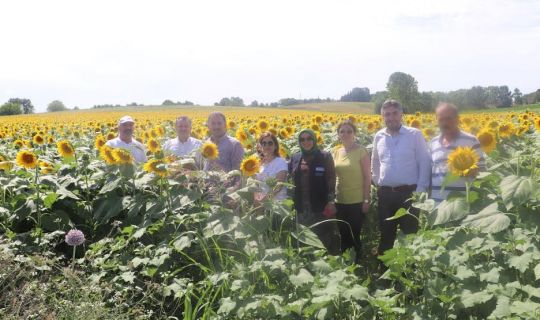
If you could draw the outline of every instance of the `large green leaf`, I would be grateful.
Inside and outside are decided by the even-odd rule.
[[[123,208],[123,203],[122,198],[114,194],[107,196],[109,197],[96,199],[94,202],[93,214],[94,218],[101,223],[104,223],[110,219],[116,216],[120,213]]]
[[[469,206],[465,198],[461,197],[457,198],[453,198],[449,200],[445,200],[439,204],[436,215],[434,219],[433,225],[437,225],[461,219],[466,216],[469,212]]]
[[[534,190],[535,190],[535,184],[533,180],[529,178],[515,175],[511,175],[502,179],[500,185],[502,198],[507,208],[510,209],[527,201],[530,200]]]
[[[289,279],[294,286],[297,287],[305,285],[313,282],[314,278],[309,271],[304,268],[301,268],[298,273],[297,275],[293,274],[289,276]]]
[[[490,233],[494,233],[499,232],[506,229],[510,224],[511,220],[506,214],[499,211],[498,209],[498,205],[496,202],[491,204],[482,210],[478,214],[469,215],[462,221],[462,225],[473,228],[477,228],[484,232]]]
[[[301,224],[297,224],[298,228],[298,232],[292,232],[291,235],[299,241],[305,244],[324,249],[325,247],[321,241],[315,233],[309,228]]]

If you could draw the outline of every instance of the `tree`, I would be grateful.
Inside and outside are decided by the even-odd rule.
[[[480,108],[485,108],[487,105],[488,98],[488,94],[484,88],[480,86],[475,86],[471,88],[472,89],[466,91],[465,98],[465,106],[469,107]]]
[[[408,74],[401,72],[395,72],[390,75],[387,85],[387,90],[390,98],[398,100],[404,107],[407,112],[413,112],[418,109],[419,95],[417,82],[414,77]]]
[[[167,99],[163,101],[162,106],[173,105],[174,105],[174,102],[171,100]]]
[[[384,102],[384,101],[388,99],[388,92],[386,91],[379,91],[372,95],[371,100],[374,104],[374,113],[376,114],[380,114],[381,112],[382,105]]]
[[[11,102],[8,102],[0,106],[0,115],[13,115],[22,114],[23,112],[23,110],[20,104]]]
[[[8,103],[12,103],[19,104],[22,108],[23,113],[25,114],[29,114],[34,113],[34,107],[32,104],[30,99],[20,98],[12,98],[8,100]]]
[[[346,94],[341,97],[339,101],[348,102],[369,102],[371,99],[370,91],[369,88],[365,87],[362,88],[356,87],[350,91]]]
[[[258,107],[259,105],[258,101],[256,100],[255,100],[251,102],[249,106],[252,107]]]
[[[50,112],[54,112],[63,111],[67,110],[66,106],[62,102],[58,100],[53,100],[47,107],[47,111]]]
[[[419,111],[425,112],[429,112],[433,111],[435,107],[436,101],[433,97],[432,93],[430,92],[422,92],[419,97],[419,101],[418,105],[419,107]]]
[[[523,95],[519,89],[517,88],[515,88],[512,95],[513,103],[516,105],[522,105],[523,103]]]
[[[222,98],[219,103],[216,103],[213,105],[218,106],[245,106],[243,101],[244,100],[239,97],[231,97],[229,98],[228,97]]]

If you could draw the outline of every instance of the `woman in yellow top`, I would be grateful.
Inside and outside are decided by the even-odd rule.
[[[347,120],[339,124],[337,128],[338,136],[341,142],[341,146],[336,147],[333,152],[333,157],[335,165],[335,170],[337,179],[336,184],[336,198],[337,218],[347,223],[339,223],[341,239],[341,251],[354,247],[356,255],[356,261],[358,262],[361,256],[360,234],[364,216],[369,210],[371,198],[370,194],[371,188],[371,169],[370,158],[366,149],[355,141],[357,131],[356,127],[352,122]]]

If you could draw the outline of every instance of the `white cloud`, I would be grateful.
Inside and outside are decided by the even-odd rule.
[[[0,103],[14,96],[31,98],[41,111],[51,100],[60,99],[70,106],[88,107],[94,104],[139,102],[158,103],[165,99],[186,99],[200,103],[210,104],[224,96],[238,95],[246,100],[273,101],[283,97],[338,97],[354,86],[369,86],[373,91],[383,89],[390,72],[405,71],[416,77],[422,90],[449,90],[477,85],[506,84],[526,92],[537,89],[540,67],[537,56],[540,48],[540,1],[251,1],[95,1],[82,3],[77,1],[13,1],[0,3],[0,38],[3,44],[0,54]]]

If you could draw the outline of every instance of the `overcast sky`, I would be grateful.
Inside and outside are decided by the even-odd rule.
[[[526,93],[540,88],[540,1],[501,0],[481,1],[351,1],[237,0],[149,1],[29,1],[0,1],[0,104],[12,97],[30,98],[38,110],[43,112],[50,101],[57,99],[69,106],[90,107],[95,104],[124,104],[132,102],[158,105],[165,99],[188,100],[201,104],[212,104],[225,96],[240,96],[246,101],[272,102],[282,98],[339,97],[355,86],[369,87],[372,92],[384,89],[389,75],[396,70],[409,73],[417,79],[420,90],[447,91],[479,85],[507,85]]]

